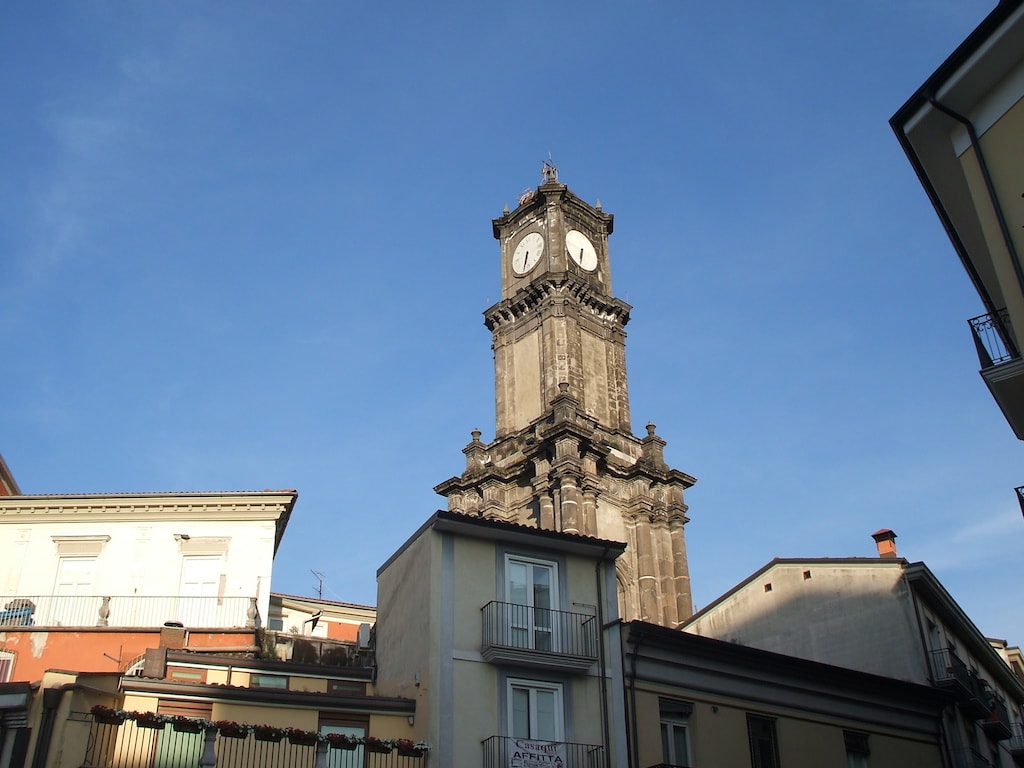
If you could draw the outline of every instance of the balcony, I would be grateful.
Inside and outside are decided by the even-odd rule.
[[[246,766],[265,766],[269,768],[418,768],[425,764],[425,756],[402,755],[396,750],[386,753],[372,752],[361,744],[354,749],[336,749],[323,742],[312,745],[296,745],[283,738],[280,742],[256,740],[251,733],[242,738],[226,738],[213,728],[195,733],[181,733],[168,724],[158,729],[139,727],[130,721],[118,726],[99,723],[86,716],[91,723],[83,760],[73,764],[88,768],[193,768],[201,765],[200,759],[205,757],[204,766],[231,768]],[[69,747],[66,743],[63,748],[66,755]]]
[[[988,717],[981,721],[982,728],[988,737],[994,740],[998,741],[1010,739],[1013,734],[1010,720],[1007,708],[1004,702],[994,696],[991,700],[992,708]]]
[[[947,648],[933,651],[931,655],[934,686],[953,692],[957,698],[957,702],[965,717],[976,720],[986,717],[992,712],[992,697],[985,682],[977,677],[952,650]]]
[[[977,750],[968,747],[961,749],[953,753],[953,762],[954,768],[993,768],[992,763]]]
[[[1003,309],[994,315],[983,315],[969,320],[981,366],[981,374],[993,396],[1017,437],[1024,440],[1024,363],[1017,348],[1007,311]]]
[[[483,750],[483,761],[482,768],[505,768],[516,765],[542,765],[560,766],[564,768],[601,768],[604,764],[604,750],[603,746],[575,743],[533,740],[499,736],[493,736],[482,742]],[[516,754],[524,756],[517,760]]]
[[[1012,734],[1007,745],[1009,752],[1018,766],[1024,766],[1024,726],[1020,723],[1014,723],[1012,727]]]
[[[39,595],[33,596],[0,596],[0,628],[34,627],[119,627],[146,628],[160,627],[169,622],[177,622],[186,627],[221,628],[255,628],[258,616],[255,598],[240,597],[126,596]]]
[[[493,601],[482,608],[482,656],[486,661],[498,663],[513,663],[564,671],[585,671],[597,660],[598,640],[596,616]]]

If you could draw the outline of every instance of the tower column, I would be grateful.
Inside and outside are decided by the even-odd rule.
[[[636,516],[635,536],[637,549],[637,579],[639,590],[640,606],[640,619],[646,621],[657,623],[659,616],[657,593],[657,578],[655,572],[650,520],[648,510],[642,510]]]
[[[688,570],[684,531],[684,526],[686,519],[684,515],[678,514],[671,517],[669,521],[669,532],[671,543],[673,574],[673,592],[675,596],[677,621],[685,621],[693,614],[691,587]]]
[[[585,479],[582,485],[582,493],[581,528],[580,532],[589,536],[598,536],[597,513],[597,503],[599,488],[595,482],[589,479]]]
[[[662,510],[651,524],[652,537],[656,554],[656,565],[659,600],[659,615],[658,622],[667,626],[675,626],[678,621],[677,604],[674,594],[674,564],[669,526]]]

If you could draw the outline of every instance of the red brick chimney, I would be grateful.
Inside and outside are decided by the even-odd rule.
[[[878,556],[882,558],[898,558],[895,542],[896,535],[891,529],[881,529],[872,535],[877,547]]]

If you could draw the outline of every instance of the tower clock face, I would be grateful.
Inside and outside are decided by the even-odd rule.
[[[573,261],[580,267],[587,271],[593,271],[597,266],[597,256],[595,248],[589,239],[580,231],[574,229],[567,232],[565,238],[565,247]]]
[[[544,250],[544,240],[541,234],[537,232],[531,232],[524,236],[515,248],[512,258],[512,268],[516,274],[524,274],[532,270],[539,260]]]

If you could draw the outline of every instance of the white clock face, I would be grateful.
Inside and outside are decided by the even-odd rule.
[[[593,245],[583,233],[577,230],[571,230],[566,233],[565,242],[565,247],[573,261],[584,270],[593,271],[597,266],[597,255]]]
[[[531,232],[524,236],[516,247],[512,257],[512,267],[515,273],[524,274],[532,270],[541,257],[544,249],[544,240],[541,234],[537,232]]]

